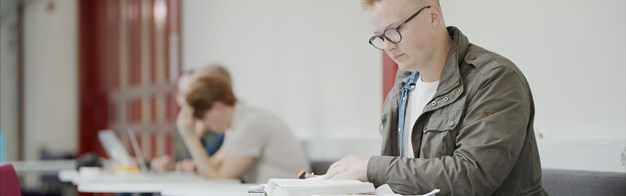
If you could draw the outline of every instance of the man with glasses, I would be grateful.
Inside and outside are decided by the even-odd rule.
[[[375,35],[368,42],[377,49],[385,51],[399,66],[395,84],[388,94],[384,104],[380,133],[383,138],[382,155],[369,157],[348,155],[331,166],[324,178],[331,179],[355,179],[372,182],[377,186],[387,184],[398,194],[423,194],[438,188],[445,195],[545,195],[541,182],[541,167],[533,128],[534,106],[531,91],[523,74],[511,61],[497,54],[470,43],[467,37],[455,27],[446,27],[438,0],[362,0],[363,6],[369,15]]]

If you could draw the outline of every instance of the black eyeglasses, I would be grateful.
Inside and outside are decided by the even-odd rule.
[[[380,50],[384,50],[385,44],[385,40],[389,40],[391,42],[395,44],[399,43],[402,39],[402,37],[399,31],[402,27],[418,15],[424,10],[424,9],[432,7],[430,6],[425,6],[417,11],[416,13],[411,16],[395,28],[390,28],[385,30],[382,35],[376,35],[372,36],[369,40],[369,43],[374,47]]]

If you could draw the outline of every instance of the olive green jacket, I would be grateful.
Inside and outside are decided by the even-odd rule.
[[[415,158],[398,157],[398,112],[399,94],[403,81],[411,72],[398,71],[394,87],[390,91],[385,100],[380,131],[383,139],[381,156],[373,156],[369,161],[367,169],[368,180],[376,185],[388,184],[398,194],[423,194],[435,189],[441,189],[440,195],[545,195],[541,182],[541,166],[533,126],[535,109],[530,88],[522,72],[508,59],[470,43],[467,38],[456,27],[447,27],[453,42],[441,75],[438,88],[432,100],[426,106],[414,125],[411,138]]]

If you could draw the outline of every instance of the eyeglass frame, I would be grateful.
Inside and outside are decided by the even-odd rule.
[[[429,6],[425,6],[420,9],[415,13],[408,18],[395,28],[389,28],[384,31],[381,35],[375,35],[369,38],[369,44],[376,48],[380,50],[384,50],[384,46],[381,48],[376,47],[372,42],[377,38],[381,39],[383,44],[384,43],[386,39],[395,44],[397,44],[402,41],[402,36],[400,32],[400,29],[404,26],[423,11],[424,10],[428,8],[431,8],[430,4]],[[397,42],[393,41],[386,36],[386,32],[393,30],[397,32],[399,36],[399,40]]]

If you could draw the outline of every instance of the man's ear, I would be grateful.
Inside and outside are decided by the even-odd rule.
[[[443,24],[443,17],[440,6],[435,4],[436,5],[431,5],[431,8],[429,8],[429,12],[431,16],[431,22],[433,25],[434,26],[441,26],[439,25]]]
[[[220,101],[215,101],[214,103],[213,101],[211,108],[213,108],[219,110],[223,110],[225,109],[227,105]]]

